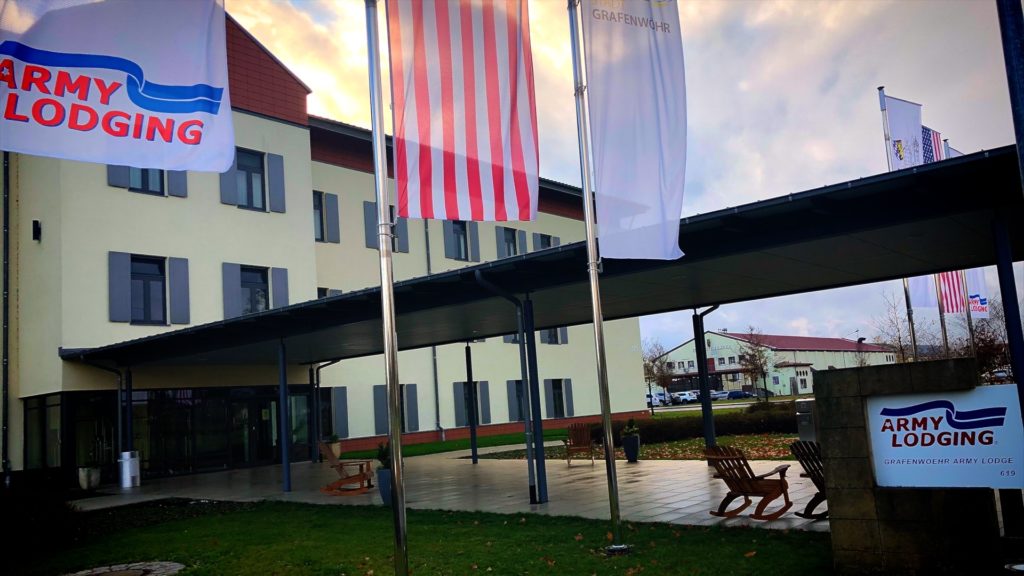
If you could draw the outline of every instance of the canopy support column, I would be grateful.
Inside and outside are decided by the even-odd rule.
[[[524,327],[529,377],[529,397],[533,423],[533,438],[536,469],[537,499],[540,504],[548,501],[543,429],[543,416],[541,408],[537,357],[536,350],[533,304],[528,294],[523,304]]]
[[[279,403],[279,445],[281,449],[282,483],[283,492],[291,492],[290,447],[290,430],[287,379],[287,365],[286,348],[283,340],[280,340],[278,348]]]
[[[473,465],[478,464],[478,441],[477,437],[478,419],[478,402],[477,387],[476,383],[473,379],[472,366],[472,355],[470,343],[467,341],[465,346],[466,378],[466,385],[464,389],[464,394],[468,409],[471,451],[471,457]]]
[[[704,317],[717,309],[718,304],[700,313],[694,310],[693,319],[693,328],[695,349],[697,357],[700,398],[702,411],[703,428],[706,448],[711,448],[717,445],[714,422],[712,400],[710,396],[710,386],[707,362],[707,354],[704,335]]]

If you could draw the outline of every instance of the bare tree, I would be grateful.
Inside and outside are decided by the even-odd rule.
[[[756,386],[756,380],[761,379],[764,391],[764,401],[768,399],[766,379],[771,367],[771,355],[770,350],[766,343],[762,332],[753,326],[749,326],[743,343],[740,348],[739,359],[742,370],[751,380],[752,385]]]
[[[891,290],[883,292],[883,300],[885,304],[882,314],[872,319],[872,324],[876,332],[874,339],[875,343],[889,347],[895,352],[897,362],[902,363],[910,361],[914,354],[911,343],[909,324],[903,306],[899,303],[895,294]]]
[[[645,381],[649,394],[653,397],[652,386],[660,386],[665,388],[670,378],[670,373],[667,367],[668,360],[666,351],[663,345],[659,342],[651,338],[645,338],[642,343],[642,353]],[[653,411],[653,400],[652,402],[652,413]]]

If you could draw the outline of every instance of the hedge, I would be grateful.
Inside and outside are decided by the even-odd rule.
[[[715,414],[714,419],[716,435],[730,435],[780,433],[797,433],[797,424],[794,401],[769,403],[759,402],[751,405],[742,413]],[[643,444],[649,444],[703,437],[703,418],[688,418],[648,419],[636,421]],[[620,445],[620,433],[626,422],[616,420],[613,424],[613,436],[616,447]],[[603,436],[602,426],[598,425],[593,430],[593,438],[599,442]]]

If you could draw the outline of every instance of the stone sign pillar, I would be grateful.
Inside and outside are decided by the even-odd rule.
[[[872,466],[866,416],[866,398],[881,395],[971,390],[980,383],[974,359],[958,359],[822,371],[816,373],[814,391],[825,478],[835,567],[838,574],[973,574],[988,573],[1000,565],[999,535],[993,490],[981,488],[886,488],[877,486]]]

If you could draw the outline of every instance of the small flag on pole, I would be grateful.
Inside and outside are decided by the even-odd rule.
[[[490,221],[533,220],[537,212],[539,161],[537,122],[527,0],[478,1],[440,0],[425,3],[417,0],[387,0],[395,141],[394,145],[398,216],[431,219]]]
[[[120,2],[79,0],[46,0],[27,2],[0,0],[0,148],[8,151],[89,162],[171,170],[224,171],[231,167],[235,154],[226,58],[224,6],[222,0]]]

